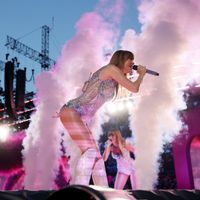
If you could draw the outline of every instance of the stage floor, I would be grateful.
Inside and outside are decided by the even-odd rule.
[[[92,194],[90,188],[87,192],[87,186],[83,186],[83,190],[79,188],[79,189],[75,188],[75,191],[73,186],[70,186],[70,190],[69,191],[69,187],[67,187],[57,191],[52,190],[40,191],[31,191],[27,190],[13,191],[0,191],[0,200],[61,200],[60,196],[64,196],[61,198],[66,200],[70,199],[75,200],[90,200],[100,199],[103,200],[109,199],[107,200],[113,200],[112,195],[108,195],[111,197],[106,197],[105,193],[101,191],[94,192],[94,194]],[[142,190],[129,190],[130,198],[130,199],[142,200],[200,200],[200,190],[154,190],[150,191]],[[102,196],[97,195],[97,193],[101,193],[103,195]],[[129,199],[129,198],[123,198],[125,199]],[[117,189],[116,192],[117,194]]]

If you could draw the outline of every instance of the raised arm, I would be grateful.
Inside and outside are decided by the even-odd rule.
[[[134,151],[135,151],[133,146],[131,144],[127,143],[126,142],[125,148],[130,152],[134,153]]]
[[[107,143],[107,145],[104,151],[103,156],[103,160],[106,161],[107,161],[108,158],[111,151],[111,142],[109,141],[105,143]]]
[[[129,80],[123,73],[121,70],[113,65],[110,65],[108,69],[108,73],[111,78],[115,80],[121,85],[130,91],[135,93],[138,92],[144,76],[146,72],[146,68],[140,65],[139,64],[138,71],[137,71],[139,75],[138,76],[136,80],[134,81]]]

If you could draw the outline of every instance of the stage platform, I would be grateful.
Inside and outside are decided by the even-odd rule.
[[[71,200],[69,199],[76,200],[116,200],[116,194],[120,194],[118,199],[123,200],[129,200],[127,199],[134,200],[200,200],[200,190],[154,190],[150,191],[144,190],[130,190],[122,192],[117,190],[111,189],[111,191],[107,190],[99,190],[86,186],[75,185],[73,186],[69,186],[60,190],[54,191],[55,190],[47,191],[42,191],[44,190],[36,191],[23,190],[15,191],[0,191],[0,200],[63,200]],[[131,195],[128,197],[124,193]],[[124,194],[124,198],[123,197]]]

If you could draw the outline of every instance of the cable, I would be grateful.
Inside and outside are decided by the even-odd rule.
[[[30,32],[25,34],[25,35],[22,36],[17,38],[16,40],[19,40],[27,36],[28,35],[29,35],[34,32],[42,28],[41,27],[41,26],[37,28]]]

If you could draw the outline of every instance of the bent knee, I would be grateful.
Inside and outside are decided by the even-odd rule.
[[[97,153],[97,149],[94,147],[90,147],[84,150],[82,150],[82,155],[86,155],[84,156],[88,155],[92,158],[96,158]]]

